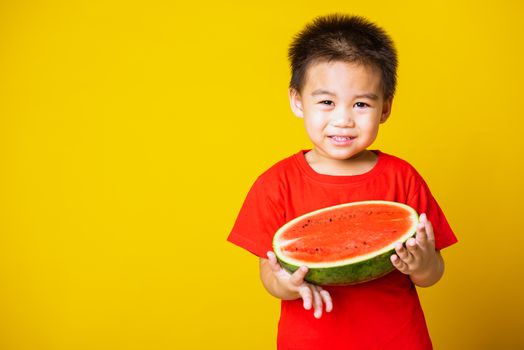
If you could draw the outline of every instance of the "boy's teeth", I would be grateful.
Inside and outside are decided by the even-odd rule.
[[[351,139],[351,137],[336,136],[332,136],[333,139],[337,141],[346,141]]]

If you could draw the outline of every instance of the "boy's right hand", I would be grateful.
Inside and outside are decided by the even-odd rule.
[[[305,282],[304,279],[308,271],[307,267],[303,266],[298,269],[292,274],[282,268],[278,262],[274,253],[270,251],[267,254],[269,267],[275,279],[279,291],[275,291],[281,299],[295,299],[302,298],[304,309],[309,310],[313,307],[315,318],[321,318],[324,304],[326,312],[332,311],[333,306],[331,297],[328,291],[324,290],[322,287]]]

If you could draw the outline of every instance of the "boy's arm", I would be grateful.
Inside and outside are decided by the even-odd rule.
[[[260,258],[260,277],[263,285],[270,294],[282,300],[293,300],[303,298],[303,305],[306,310],[314,309],[314,316],[319,319],[322,315],[323,304],[327,312],[331,312],[333,306],[330,294],[321,287],[307,283],[303,280],[308,271],[307,267],[302,266],[292,274],[283,269],[278,262],[273,252],[267,252],[268,259]]]
[[[439,281],[443,275],[444,271],[444,261],[439,251],[435,250],[435,239],[432,225],[427,219],[426,214],[420,215],[420,222],[417,228],[416,237],[408,240],[405,247],[399,242],[395,248],[397,254],[391,255],[391,260],[394,266],[404,274],[408,274],[415,285],[422,287],[428,287]]]

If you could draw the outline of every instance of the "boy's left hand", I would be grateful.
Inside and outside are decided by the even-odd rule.
[[[405,248],[400,241],[395,247],[396,254],[391,255],[391,261],[396,268],[404,274],[413,275],[423,275],[430,274],[433,269],[439,264],[439,258],[438,253],[435,249],[435,239],[432,225],[427,219],[426,214],[421,214],[419,220],[416,236],[407,240]]]

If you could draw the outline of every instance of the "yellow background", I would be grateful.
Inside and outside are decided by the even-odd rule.
[[[336,11],[363,15],[387,29],[397,44],[400,59],[399,84],[392,116],[382,129],[374,147],[407,159],[423,174],[461,241],[443,252],[448,267],[444,279],[436,286],[420,291],[435,349],[524,349],[523,314],[523,154],[524,8],[521,1],[410,1],[189,1],[0,1],[0,349],[272,349],[275,341],[278,304],[258,283],[257,258],[225,241],[245,195],[255,177],[273,163],[309,145],[302,126],[289,110],[286,92],[289,75],[286,53],[291,37],[315,16]]]

